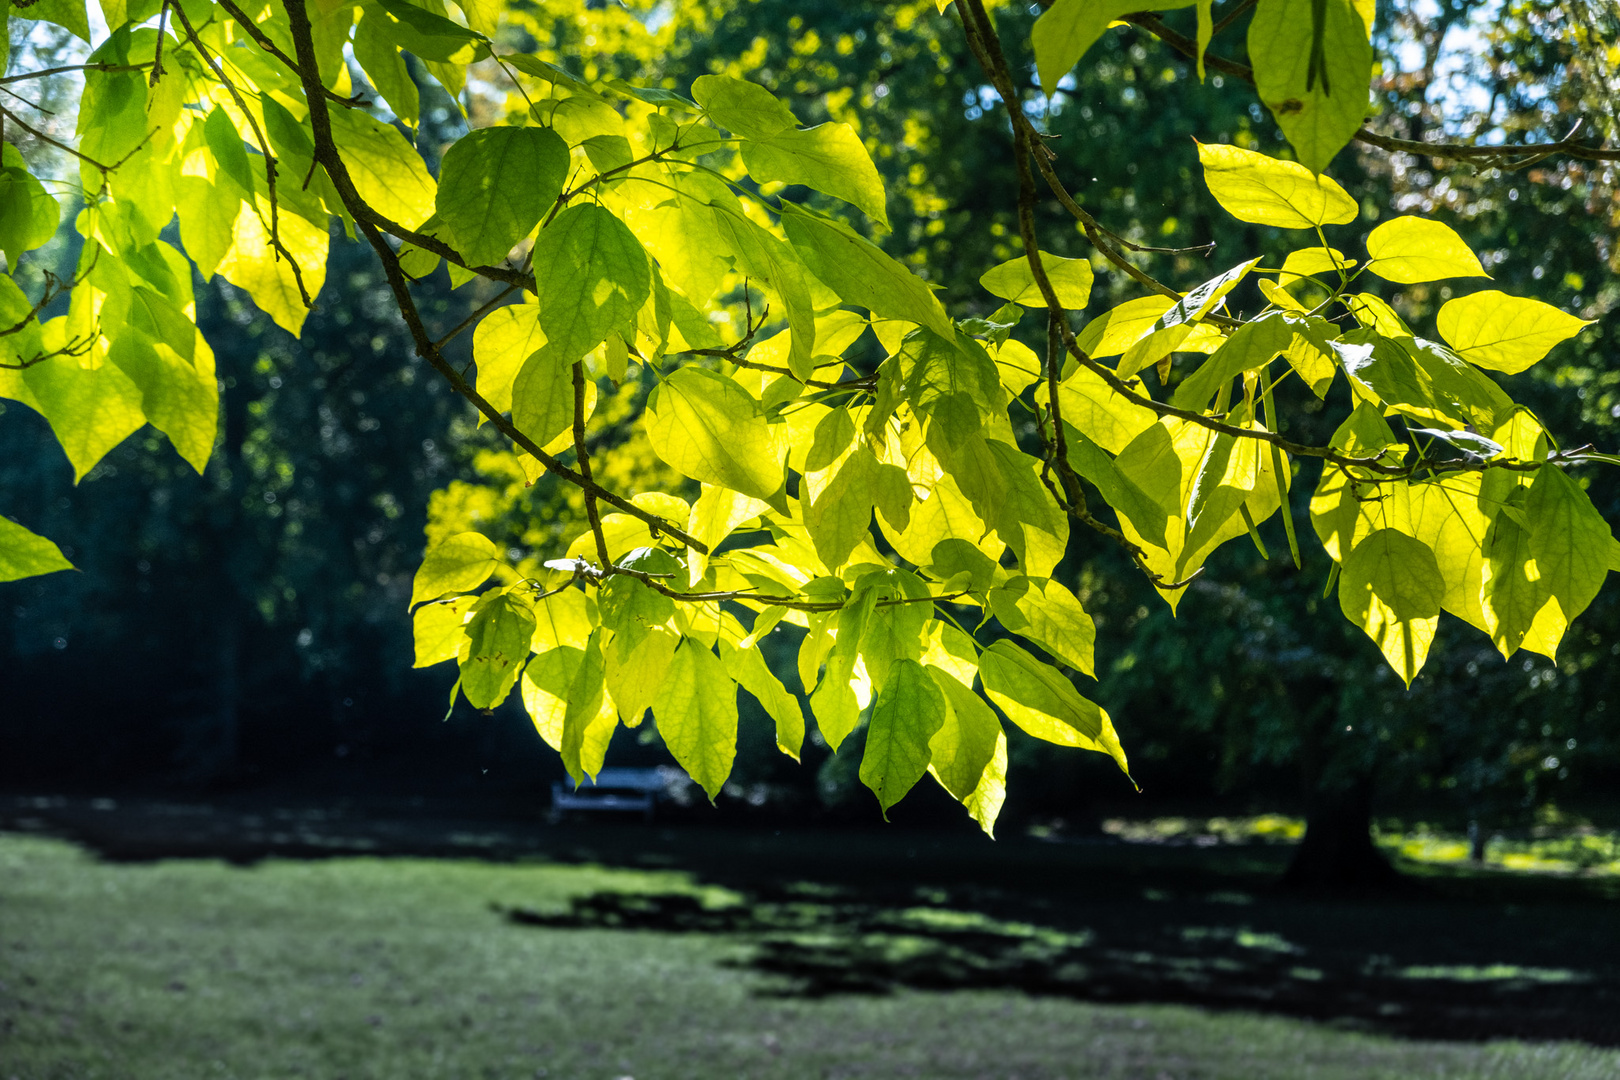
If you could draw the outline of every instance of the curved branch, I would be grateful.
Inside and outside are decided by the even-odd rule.
[[[369,216],[334,142],[325,98],[321,96],[310,21],[301,0],[284,0],[299,61],[298,72],[308,100],[315,158],[327,172],[344,205],[380,259],[397,304],[411,334],[416,350],[459,394],[474,405],[503,434],[542,463],[549,472],[590,492],[602,501],[646,523],[656,533],[663,533],[707,555],[708,546],[674,525],[615,494],[564,465],[523,432],[474,389],[435,346],[422,321],[396,255]]]

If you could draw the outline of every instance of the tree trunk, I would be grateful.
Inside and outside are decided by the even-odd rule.
[[[1291,892],[1347,895],[1374,892],[1410,891],[1414,884],[1400,874],[1371,841],[1371,780],[1365,779],[1344,787],[1318,788],[1307,811],[1306,833],[1278,887]]]

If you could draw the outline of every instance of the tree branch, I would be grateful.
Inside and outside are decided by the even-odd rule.
[[[396,255],[366,212],[370,209],[360,197],[334,142],[325,98],[321,95],[310,22],[301,0],[284,0],[299,61],[297,70],[308,100],[315,156],[332,181],[340,199],[377,254],[418,353],[463,397],[469,401],[501,432],[539,461],[549,472],[592,493],[602,501],[648,524],[651,528],[707,555],[708,546],[674,525],[611,492],[562,464],[499,412],[462,377],[435,346],[422,321]]]

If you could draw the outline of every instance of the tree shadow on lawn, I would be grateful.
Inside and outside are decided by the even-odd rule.
[[[755,944],[751,959],[733,962],[778,977],[768,994],[815,997],[848,993],[884,994],[903,987],[932,990],[1007,989],[1100,1002],[1159,1002],[1280,1013],[1409,1037],[1460,1039],[1576,1039],[1600,1045],[1620,1045],[1620,980],[1609,956],[1602,970],[1492,963],[1412,963],[1407,953],[1433,953],[1412,938],[1462,914],[1451,904],[1400,905],[1291,904],[1292,913],[1265,904],[1240,912],[1232,905],[1140,902],[1132,911],[1078,930],[1003,918],[955,905],[875,903],[841,892],[802,888],[758,891],[738,903],[716,908],[689,894],[598,893],[575,899],[567,912],[500,907],[507,919],[525,925],[737,935]],[[1308,944],[1261,926],[1301,921],[1323,930]],[[1368,954],[1353,941],[1382,922],[1386,952]],[[1353,931],[1336,943],[1335,927]]]
[[[535,910],[514,897],[497,910],[513,924],[725,935],[753,946],[743,965],[771,976],[767,993],[795,996],[993,988],[1103,1002],[1165,1002],[1286,1014],[1414,1038],[1570,1040],[1620,1047],[1620,911],[1612,881],[1402,867],[1422,886],[1396,897],[1305,899],[1272,891],[1290,849],[1260,845],[1201,848],[1105,841],[1054,843],[1013,835],[991,843],[976,835],[898,828],[781,830],[705,826],[538,825],[530,819],[475,820],[429,807],[412,813],[277,807],[202,807],[61,800],[50,806],[0,806],[0,826],[68,835],[113,861],[205,856],[241,862],[363,854],[543,861],[686,871],[695,883],[727,889],[735,900],[708,907],[695,893],[600,893],[576,898],[566,910]]]

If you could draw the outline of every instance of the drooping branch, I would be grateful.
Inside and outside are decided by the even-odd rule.
[[[425,328],[396,254],[366,211],[370,209],[359,195],[334,142],[326,100],[319,93],[320,85],[309,18],[299,0],[285,3],[298,60],[297,70],[308,100],[315,159],[325,169],[343,203],[382,262],[389,285],[418,353],[464,398],[473,404],[499,431],[537,459],[552,474],[583,489],[605,502],[706,555],[708,546],[675,525],[613,493],[564,465],[505,417],[447,361]]]

